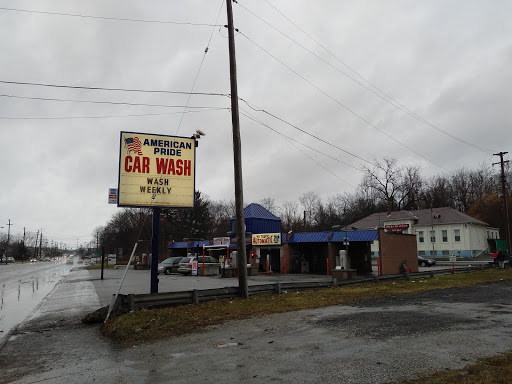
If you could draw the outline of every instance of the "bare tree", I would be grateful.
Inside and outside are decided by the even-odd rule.
[[[309,227],[310,228],[315,225],[314,218],[317,212],[319,206],[320,200],[319,196],[315,193],[311,191],[302,194],[299,198],[299,200],[304,209],[304,223],[305,229]]]
[[[298,203],[291,201],[285,201],[282,205],[280,210],[281,214],[280,214],[282,222],[282,228],[286,231],[292,230],[294,231],[298,231],[302,228],[301,217],[298,211]]]
[[[268,197],[264,198],[258,203],[266,209],[273,214],[276,214],[278,210],[278,208],[274,198]]]

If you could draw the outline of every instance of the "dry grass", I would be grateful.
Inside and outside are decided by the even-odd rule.
[[[143,310],[113,318],[103,328],[104,334],[125,345],[154,341],[203,330],[206,326],[219,324],[225,321],[243,319],[262,316],[269,314],[316,308],[390,296],[413,294],[425,291],[455,287],[463,287],[503,280],[512,280],[512,270],[487,270],[466,274],[459,274],[435,277],[431,279],[414,279],[407,281],[393,281],[378,283],[366,283],[353,286],[341,287],[312,291],[290,292],[281,295],[269,294],[251,297],[247,299],[218,300],[194,305],[190,305],[161,309]]]
[[[477,363],[469,365],[463,369],[459,370],[438,372],[428,376],[423,376],[416,380],[406,381],[399,382],[402,384],[449,384],[453,383],[462,384],[494,384],[499,383],[503,384],[508,383],[512,383],[512,350],[503,354],[488,358],[482,359]]]

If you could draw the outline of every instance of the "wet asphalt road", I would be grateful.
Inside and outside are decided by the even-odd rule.
[[[385,383],[422,373],[432,373],[436,370],[460,368],[482,357],[494,355],[512,348],[512,282],[503,282],[462,289],[449,289],[361,302],[348,306],[337,306],[265,316],[205,328],[205,332],[170,339],[152,344],[123,349],[102,338],[98,326],[84,326],[79,322],[81,314],[101,305],[88,271],[75,268],[19,330],[0,351],[0,383],[129,383],[239,383],[266,383],[271,382],[294,383]],[[422,284],[421,280],[412,280],[409,284]]]
[[[0,346],[7,336],[9,332],[26,318],[41,304],[44,299],[64,277],[68,274],[73,265],[66,265],[64,261],[60,261],[8,264],[4,264],[0,265]]]

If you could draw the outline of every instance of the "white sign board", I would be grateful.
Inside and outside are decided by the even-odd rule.
[[[192,274],[193,276],[197,276],[198,272],[198,264],[197,260],[194,260],[192,263]]]
[[[230,238],[228,237],[217,237],[213,239],[213,245],[218,246],[229,246],[230,244]]]
[[[109,188],[109,194],[108,203],[111,204],[117,204],[117,188]]]

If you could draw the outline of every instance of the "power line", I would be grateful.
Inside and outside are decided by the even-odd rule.
[[[179,22],[177,21],[159,20],[135,19],[129,18],[109,17],[92,15],[55,12],[34,10],[15,8],[0,7],[0,10],[17,12],[30,13],[49,15],[62,16],[94,19],[119,21],[128,22],[148,23],[181,25],[194,26],[213,27],[224,26],[205,23]]]
[[[177,135],[181,126],[188,105],[196,84],[198,78],[202,67],[212,39],[216,27],[214,26],[211,33],[200,64],[190,92],[187,99],[186,105],[184,109],[183,113],[179,122],[178,127],[176,131],[176,135]],[[224,4],[224,0],[222,0],[220,8],[216,19],[216,23],[217,23]]]
[[[363,170],[349,164],[341,161],[318,150],[312,147],[298,141],[274,129],[268,125],[258,120],[249,114],[242,108],[240,108],[241,114],[251,120],[264,126],[285,138],[292,145],[298,150],[318,165],[331,174],[354,189],[357,188],[331,171],[324,166],[309,155],[296,146],[293,142],[296,142],[308,148],[325,156],[355,169],[359,171],[364,172]]]
[[[62,84],[44,83],[24,82],[16,81],[0,80],[0,83],[6,84],[17,85],[25,85],[43,87],[74,89],[91,90],[114,91],[130,92],[151,93],[176,94],[192,95],[213,96],[219,96],[228,97],[231,95],[225,93],[203,92],[189,92],[181,91],[159,90],[138,89],[134,88],[114,88],[94,86],[83,86]]]
[[[304,130],[297,126],[263,109],[253,107],[250,103],[242,98],[238,98],[242,101],[248,106],[255,111],[264,113],[300,131],[301,132],[314,138],[347,154],[365,162],[372,165],[376,165],[376,164],[348,151],[329,142]],[[361,169],[355,168],[356,169],[361,171]],[[350,166],[352,165],[346,164]]]
[[[96,119],[113,118],[136,117],[156,116],[171,115],[186,113],[197,113],[213,111],[222,110],[228,110],[231,108],[223,107],[218,108],[204,109],[192,111],[180,112],[156,113],[133,114],[119,115],[90,116],[71,116],[49,117],[14,117],[0,116],[0,120],[61,120],[84,119]]]
[[[0,97],[35,100],[48,101],[65,102],[88,103],[98,104],[119,105],[142,106],[158,107],[173,108],[183,108],[183,105],[175,105],[157,104],[139,103],[117,102],[108,101],[86,100],[67,99],[53,98],[33,97],[12,95],[6,94],[0,94]],[[190,106],[187,108],[200,109],[209,109],[213,107],[209,106]]]
[[[383,91],[374,84],[361,75],[354,69],[340,59],[323,45],[315,39],[303,29],[294,22],[276,7],[267,0],[265,0],[268,4],[278,12],[282,16],[303,33],[311,40],[344,66],[350,70],[361,79],[372,87],[372,89],[368,87],[339,69],[292,38],[265,20],[237,2],[237,4],[284,36],[310,53],[337,71],[396,108],[397,108],[424,124],[453,139],[480,151],[490,154],[494,151],[492,151],[456,136],[440,128],[417,114],[399,102],[390,95]],[[379,92],[380,93],[375,92],[373,89]]]
[[[407,149],[412,152],[438,167],[448,172],[448,170],[419,153],[405,144],[401,142],[375,125],[365,118],[354,111],[326,92],[310,81],[286,64],[250,38],[242,32],[238,31],[240,35],[244,37],[253,44],[259,48],[275,60],[299,77],[306,82],[323,94],[340,106],[367,124],[380,132],[386,136]]]

